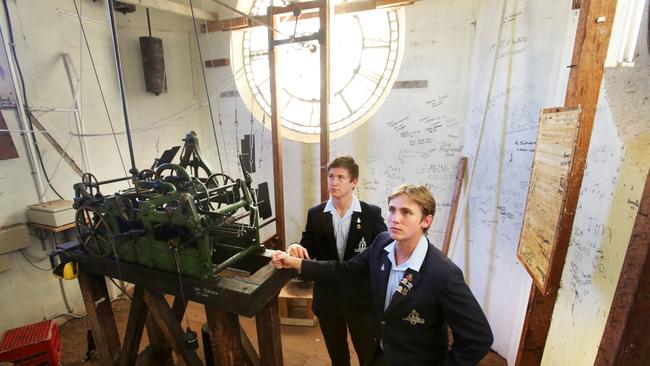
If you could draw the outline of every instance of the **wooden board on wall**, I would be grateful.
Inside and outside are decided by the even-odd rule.
[[[547,277],[554,252],[560,216],[565,206],[568,175],[570,171],[578,135],[581,109],[577,107],[543,109],[541,114],[525,212],[522,227],[518,250],[518,256],[542,293],[546,291]]]

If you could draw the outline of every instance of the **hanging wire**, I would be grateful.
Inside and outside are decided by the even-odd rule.
[[[240,153],[238,139],[239,138],[238,131],[238,124],[239,126],[238,117],[238,113],[237,102],[236,98],[233,98],[234,103],[235,121],[234,119],[235,135],[235,142],[237,155],[239,158]]]
[[[207,101],[214,138],[217,149],[217,153],[219,161],[221,171],[223,171],[223,167],[219,145],[217,137],[216,130],[214,123],[214,119],[209,90],[207,82],[207,78],[205,72],[205,67],[202,54],[201,47],[198,36],[198,33],[192,0],[189,0],[190,7],[192,18],[192,23],[194,28],[194,32],[199,58],[201,64],[201,68],[206,95]]]
[[[234,83],[235,79],[233,74],[233,77],[228,80],[228,86],[222,84],[221,89],[217,88],[216,98],[218,107],[219,119],[219,126],[222,142],[224,147],[227,146],[223,129],[223,125],[220,114],[221,110],[220,92]],[[226,166],[228,175],[230,175],[230,161],[228,155],[228,149],[224,148],[224,153],[226,161]],[[212,55],[211,48],[212,41],[211,38],[211,33],[209,32],[207,33],[208,47],[208,52]],[[207,28],[208,24],[207,19],[203,19],[203,26]],[[204,9],[206,8],[205,1],[206,0],[202,0],[202,4]],[[240,66],[240,70],[242,70],[244,66]],[[221,173],[224,172],[222,167]],[[204,67],[204,63],[200,66]]]
[[[261,124],[261,129],[262,129],[261,133],[260,144],[260,150],[259,154],[260,156],[258,165],[261,170],[262,166],[263,157],[264,139],[264,133],[266,128],[265,125],[265,120],[266,114],[264,110],[262,111],[263,115],[263,116]]]
[[[103,104],[112,133],[122,167],[126,175],[128,174],[125,163],[123,159],[122,154],[117,138],[110,113],[107,104],[105,96],[98,74],[95,63],[86,34],[81,15],[78,7],[76,3],[76,0],[72,0],[76,12],[86,48],[88,52],[91,63],[95,77],[102,100]],[[131,187],[131,183],[127,180],[129,187]],[[77,136],[81,135],[81,134],[77,134]],[[87,134],[83,134],[85,136]]]

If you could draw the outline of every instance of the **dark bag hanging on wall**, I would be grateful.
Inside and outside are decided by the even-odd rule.
[[[156,37],[144,36],[139,38],[142,58],[144,76],[146,91],[159,95],[159,94],[167,91],[165,73],[164,56],[162,43],[162,39]]]
[[[149,9],[146,9],[147,21],[149,36],[143,36],[139,38],[141,51],[145,84],[146,91],[158,95],[164,92],[167,92],[167,88],[162,40],[162,39],[156,37],[152,37],[151,30],[151,26],[149,13]]]

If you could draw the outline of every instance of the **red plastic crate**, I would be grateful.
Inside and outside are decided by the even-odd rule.
[[[46,364],[52,366],[58,366],[60,363],[61,352],[62,348],[57,325],[53,319],[28,325],[6,331],[0,341],[0,361],[8,361],[21,366],[33,366]]]

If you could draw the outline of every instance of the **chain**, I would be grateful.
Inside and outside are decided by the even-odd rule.
[[[186,304],[186,300],[184,294],[183,284],[181,274],[179,252],[178,254],[179,249],[178,248],[174,248],[173,250],[174,254],[174,258],[177,269],[178,278],[179,284],[179,288],[181,297],[183,304]],[[188,329],[190,326],[189,321],[189,317],[186,316],[186,325]]]

